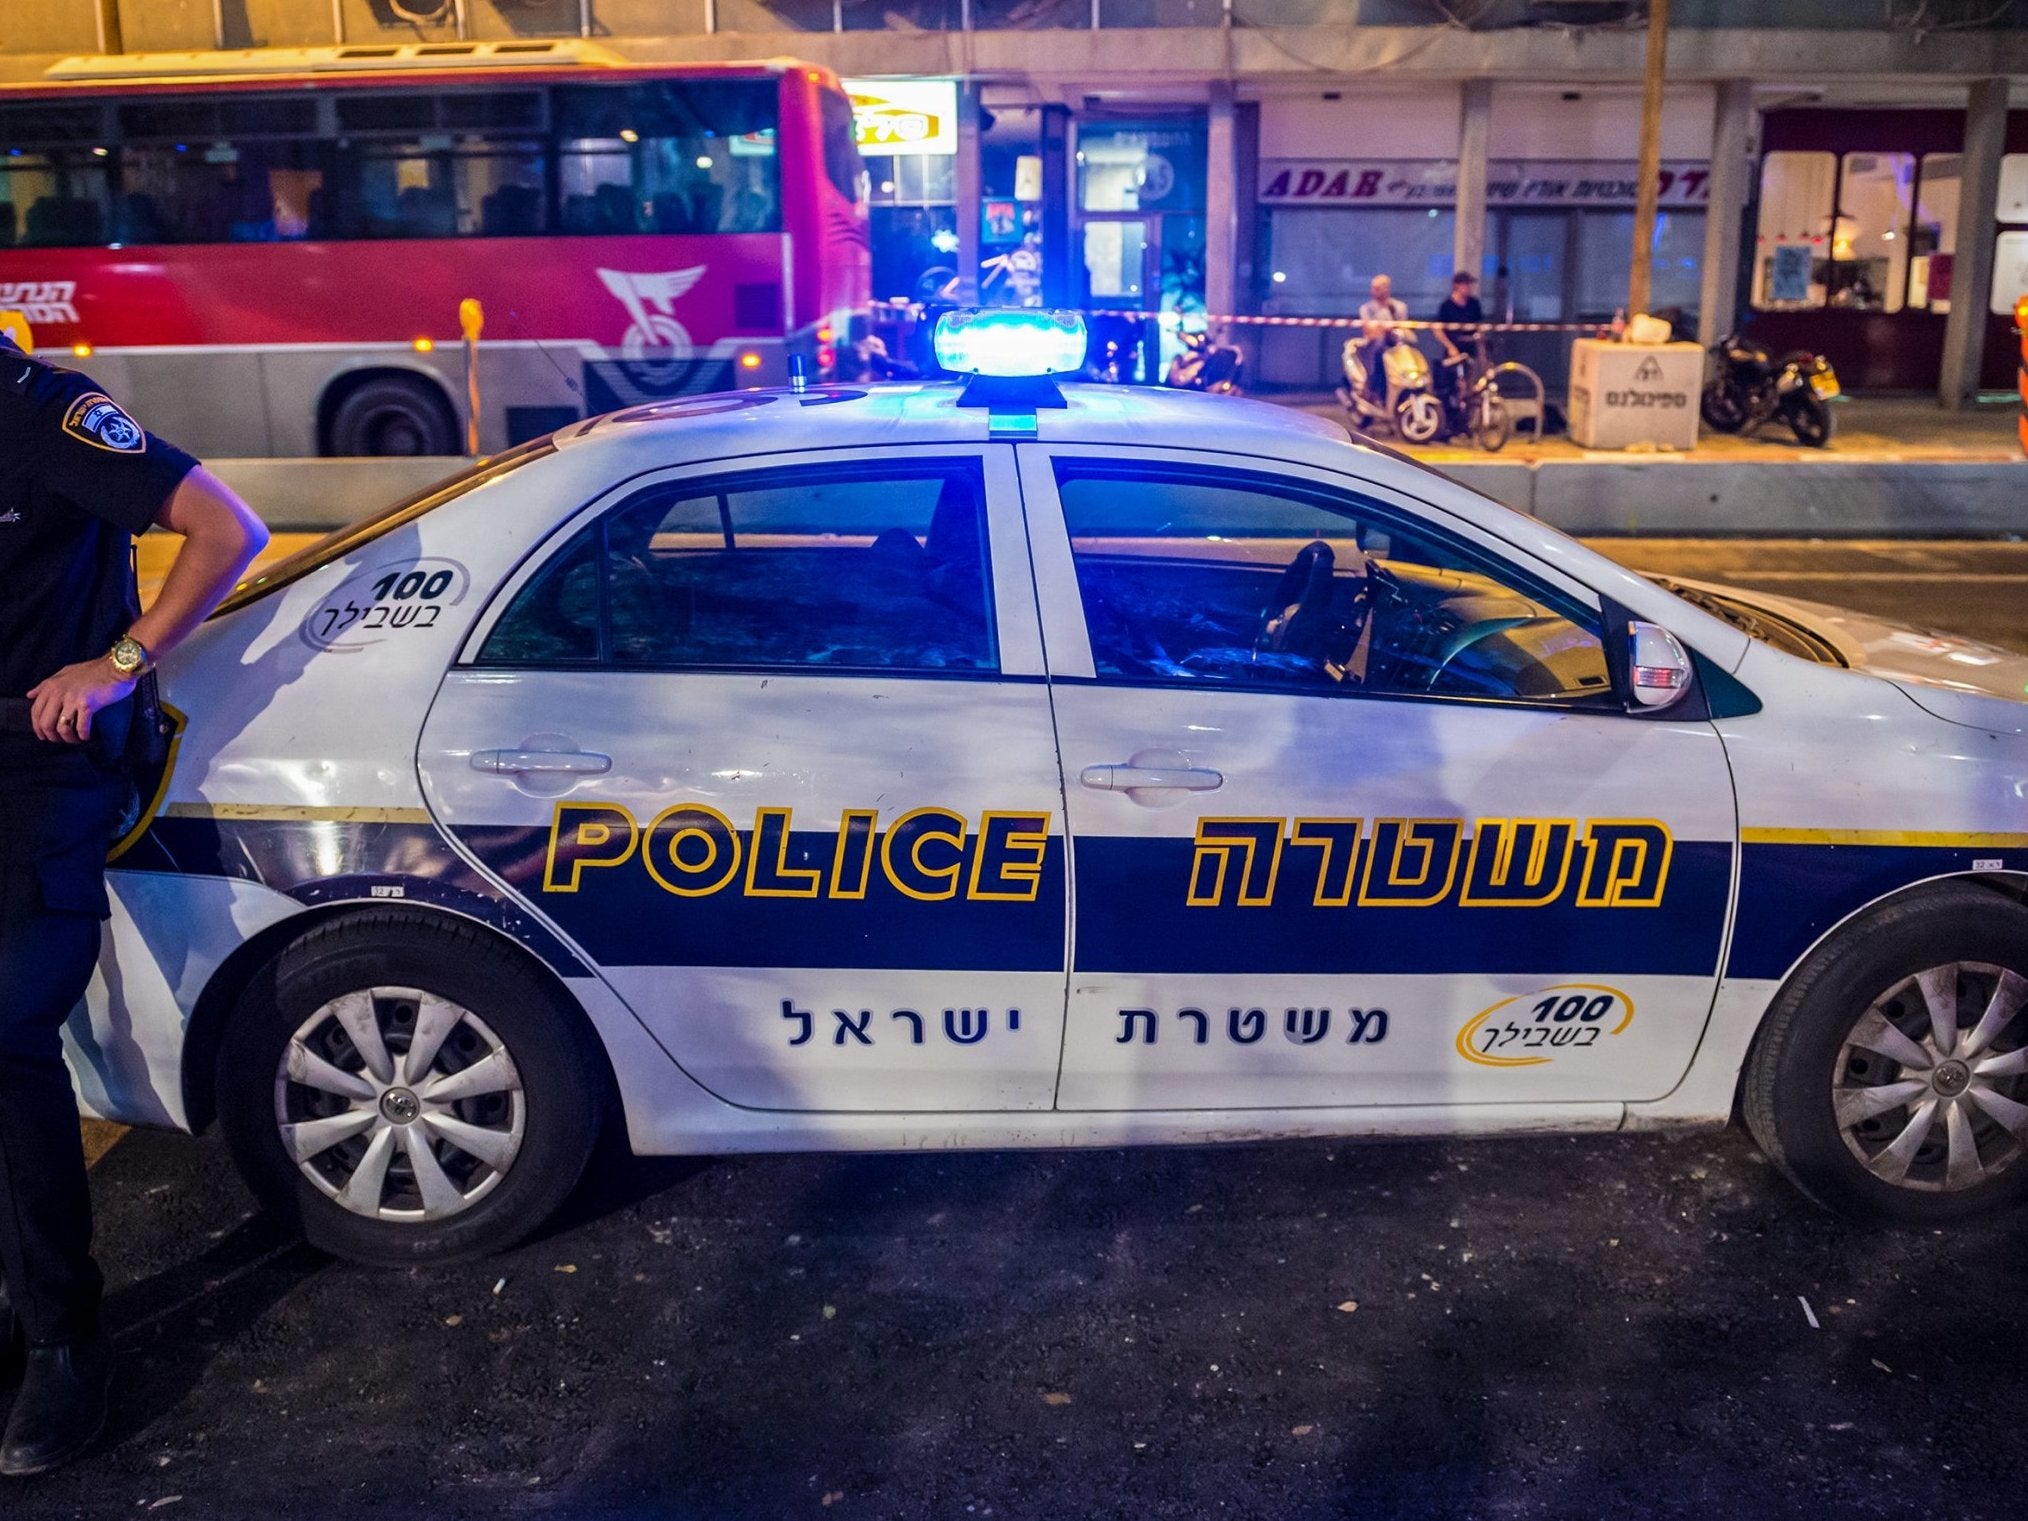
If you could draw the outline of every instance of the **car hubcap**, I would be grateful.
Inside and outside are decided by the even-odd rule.
[[[1832,1084],[1837,1121],[1846,1146],[1868,1170],[1887,1183],[1917,1191],[1954,1192],[1975,1187],[2018,1162],[2028,1144],[2028,1106],[2020,1090],[2028,1070],[2028,1021],[2019,1017],[2028,1001],[2028,980],[2010,969],[1965,961],[1929,969],[1892,986],[1865,1011],[1845,1040]]]
[[[505,1045],[481,1019],[455,1003],[416,989],[381,987],[346,994],[317,1009],[292,1035],[277,1071],[274,1102],[283,1147],[309,1181],[344,1208],[368,1218],[408,1222],[440,1220],[470,1208],[498,1185],[510,1169],[525,1134],[526,1106],[519,1074]]]

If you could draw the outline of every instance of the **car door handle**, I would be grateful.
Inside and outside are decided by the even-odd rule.
[[[1183,767],[1159,767],[1112,764],[1087,766],[1080,774],[1081,785],[1095,790],[1130,791],[1145,789],[1172,789],[1190,791],[1212,791],[1222,786],[1225,779],[1217,770]]]
[[[517,749],[487,749],[473,752],[470,763],[473,769],[490,774],[522,775],[543,773],[585,776],[606,774],[612,769],[611,757],[600,753]]]

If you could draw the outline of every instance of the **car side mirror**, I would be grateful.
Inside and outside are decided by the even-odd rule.
[[[1629,682],[1632,704],[1637,708],[1658,709],[1668,707],[1681,700],[1691,688],[1693,668],[1689,654],[1673,633],[1658,625],[1637,620],[1628,622]]]

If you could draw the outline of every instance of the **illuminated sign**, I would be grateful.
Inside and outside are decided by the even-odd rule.
[[[953,80],[878,80],[848,79],[843,82],[851,101],[858,145],[864,155],[954,156],[957,151],[957,85]]]

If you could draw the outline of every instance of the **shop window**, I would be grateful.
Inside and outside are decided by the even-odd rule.
[[[1831,306],[1845,309],[1900,311],[1906,284],[1915,169],[1915,155],[1904,153],[1848,153],[1843,158],[1837,214],[1832,228],[1828,299]]]
[[[1077,158],[1080,206],[1085,212],[1198,211],[1205,205],[1206,148],[1205,129],[1200,121],[1138,123],[1085,123],[1079,130]]]
[[[1921,161],[1914,218],[1909,241],[1907,306],[1912,309],[1948,313],[1962,170],[1961,154],[1926,154]]]
[[[2008,230],[1997,234],[1990,312],[1995,316],[2013,317],[2015,303],[2028,294],[2028,231]]]
[[[1570,315],[1577,320],[1605,320],[1624,308],[1628,300],[1635,215],[1630,211],[1606,212],[1579,212],[1576,308]],[[1660,211],[1657,216],[1651,252],[1650,312],[1694,312],[1701,299],[1701,265],[1705,218],[1702,212]]]
[[[1454,215],[1450,209],[1391,208],[1356,211],[1274,207],[1270,212],[1269,258],[1263,294],[1269,314],[1344,315],[1368,299],[1373,276],[1389,274],[1395,297],[1406,304],[1412,317],[1432,317],[1447,294],[1454,261]]]
[[[1838,158],[1828,152],[1770,152],[1763,161],[1753,304],[1763,310],[1792,310],[1826,306],[1851,310],[1899,311],[1909,287],[1910,229],[1914,218],[1915,158],[1913,154],[1857,152]]]
[[[2028,223],[2028,153],[2009,153],[2002,157],[1999,181],[1997,220],[2004,224]]]
[[[947,298],[957,278],[958,247],[954,155],[867,155],[865,162],[870,182],[873,295],[880,298],[929,302]]]
[[[1793,310],[1824,305],[1829,256],[1828,240],[1837,182],[1837,157],[1829,152],[1781,151],[1767,153],[1762,164],[1752,303],[1762,310]]]

